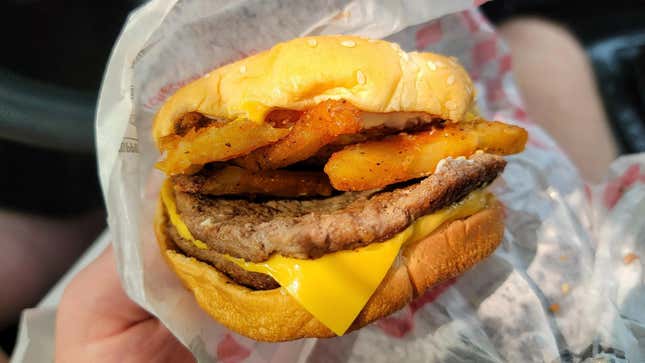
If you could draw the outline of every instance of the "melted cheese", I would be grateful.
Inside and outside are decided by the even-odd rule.
[[[430,123],[435,117],[429,114],[422,112],[391,112],[387,113],[367,112],[361,112],[360,116],[363,123],[363,128],[368,129],[380,127],[384,127],[401,130],[409,126],[410,123],[415,123],[419,120],[424,123]]]
[[[467,217],[486,207],[489,195],[482,191],[475,191],[460,202],[437,212],[420,218],[403,231],[386,241],[351,250],[341,251],[325,255],[317,259],[310,260],[298,259],[275,254],[266,261],[259,263],[253,263],[229,256],[225,256],[248,271],[263,273],[271,276],[284,288],[308,311],[337,335],[343,335],[380,284],[397,256],[403,244],[417,241],[428,235],[444,222]],[[172,223],[183,238],[193,241],[199,247],[203,242],[193,239],[185,224],[177,214],[170,183],[166,182],[162,191],[162,196]]]
[[[203,242],[194,238],[186,225],[177,213],[173,190],[172,186],[169,180],[166,180],[161,190],[161,197],[165,207],[171,223],[175,228],[180,236],[185,239],[193,242],[195,246],[201,249],[206,249],[209,247]]]

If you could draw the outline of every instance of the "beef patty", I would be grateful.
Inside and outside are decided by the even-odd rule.
[[[195,244],[181,237],[173,225],[167,222],[166,227],[168,234],[177,247],[185,254],[209,263],[218,270],[224,273],[237,283],[257,290],[266,290],[279,287],[279,284],[270,276],[265,274],[254,272],[250,272],[245,270],[218,253],[212,250],[201,249],[195,246]]]
[[[386,240],[404,229],[420,216],[431,213],[460,200],[472,191],[492,182],[507,164],[501,156],[479,153],[468,158],[448,159],[430,176],[409,186],[362,192],[348,192],[328,198],[307,200],[281,199],[260,202],[243,199],[219,198],[182,192],[175,192],[178,211],[194,237],[206,243],[210,248],[193,255],[216,265],[221,258],[215,253],[224,253],[258,263],[265,260],[273,253],[304,259],[319,257],[327,253],[360,247],[370,243]]]

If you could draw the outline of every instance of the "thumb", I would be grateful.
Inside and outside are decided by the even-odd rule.
[[[76,344],[87,343],[120,333],[131,326],[153,317],[129,298],[123,289],[115,265],[113,249],[110,245],[98,258],[79,273],[65,289],[58,311],[56,325],[57,345],[69,342]]]

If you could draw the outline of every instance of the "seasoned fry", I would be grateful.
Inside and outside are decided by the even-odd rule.
[[[324,196],[330,196],[333,190],[326,175],[321,172],[293,171],[281,170],[270,170],[258,172],[254,172],[235,166],[226,166],[222,169],[203,171],[194,175],[179,175],[174,177],[173,182],[176,190],[184,192],[218,195],[260,194],[281,197]]]
[[[256,123],[248,120],[240,119],[224,124],[220,127],[210,127],[188,130],[184,136],[173,136],[163,140],[162,146],[167,152],[166,158],[157,164],[158,168],[170,175],[189,173],[197,167],[210,162],[228,160],[248,153],[258,148],[275,142],[288,134],[290,129],[282,128],[275,128],[267,123]]]
[[[345,101],[328,100],[320,103],[303,113],[288,135],[275,144],[261,148],[246,156],[239,158],[233,162],[249,170],[256,170],[277,169],[306,159],[315,154],[322,147],[332,142],[340,135],[358,133],[361,129],[362,123],[360,117],[360,112],[356,107]]]
[[[301,162],[304,165],[318,167],[323,167],[331,156],[332,154],[341,150],[348,145],[362,143],[373,140],[380,140],[387,136],[395,135],[402,132],[402,129],[395,128],[384,126],[378,126],[367,129],[363,129],[359,133],[340,135],[331,143],[322,147],[315,154]],[[439,127],[443,124],[443,120],[434,120],[430,122],[419,123],[406,128],[406,132],[415,132],[428,130],[433,127]]]
[[[211,126],[215,126],[220,127],[228,122],[224,119],[218,118],[210,118],[196,112],[189,112],[178,119],[174,126],[174,133],[177,135],[182,136],[192,129],[195,130]],[[161,145],[163,149],[165,139],[163,137],[161,140]],[[171,141],[174,138],[170,137]]]
[[[349,146],[333,154],[324,168],[334,188],[345,191],[357,191],[373,189],[427,175],[433,173],[439,161],[447,157],[469,156],[477,150],[504,155],[521,152],[524,148],[528,135],[524,129],[499,122],[491,122],[481,120],[469,123],[450,124],[442,128],[437,128],[412,134],[403,133],[377,141],[370,141]]]

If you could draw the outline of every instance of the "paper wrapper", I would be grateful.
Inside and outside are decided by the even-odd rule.
[[[593,188],[584,184],[576,170],[548,135],[526,118],[510,72],[511,60],[507,49],[471,1],[440,0],[395,2],[371,0],[345,1],[183,1],[163,0],[150,2],[130,16],[112,54],[102,87],[96,122],[96,130],[101,182],[109,213],[109,224],[122,281],[129,296],[156,315],[202,362],[386,362],[399,361],[448,362],[529,362],[576,361],[607,356],[619,361],[641,362],[645,357],[645,290],[643,286],[643,260],[645,253],[645,154],[622,158],[613,164],[606,183]],[[280,41],[307,34],[356,34],[395,41],[407,50],[432,51],[456,56],[476,81],[480,109],[485,117],[520,124],[531,133],[526,152],[509,158],[507,170],[493,188],[507,209],[505,239],[495,254],[458,279],[443,283],[397,313],[352,334],[327,340],[306,339],[280,344],[258,343],[227,330],[206,315],[163,262],[154,237],[152,221],[162,174],[152,167],[159,156],[151,137],[152,117],[162,102],[179,87],[212,69],[267,48]]]

